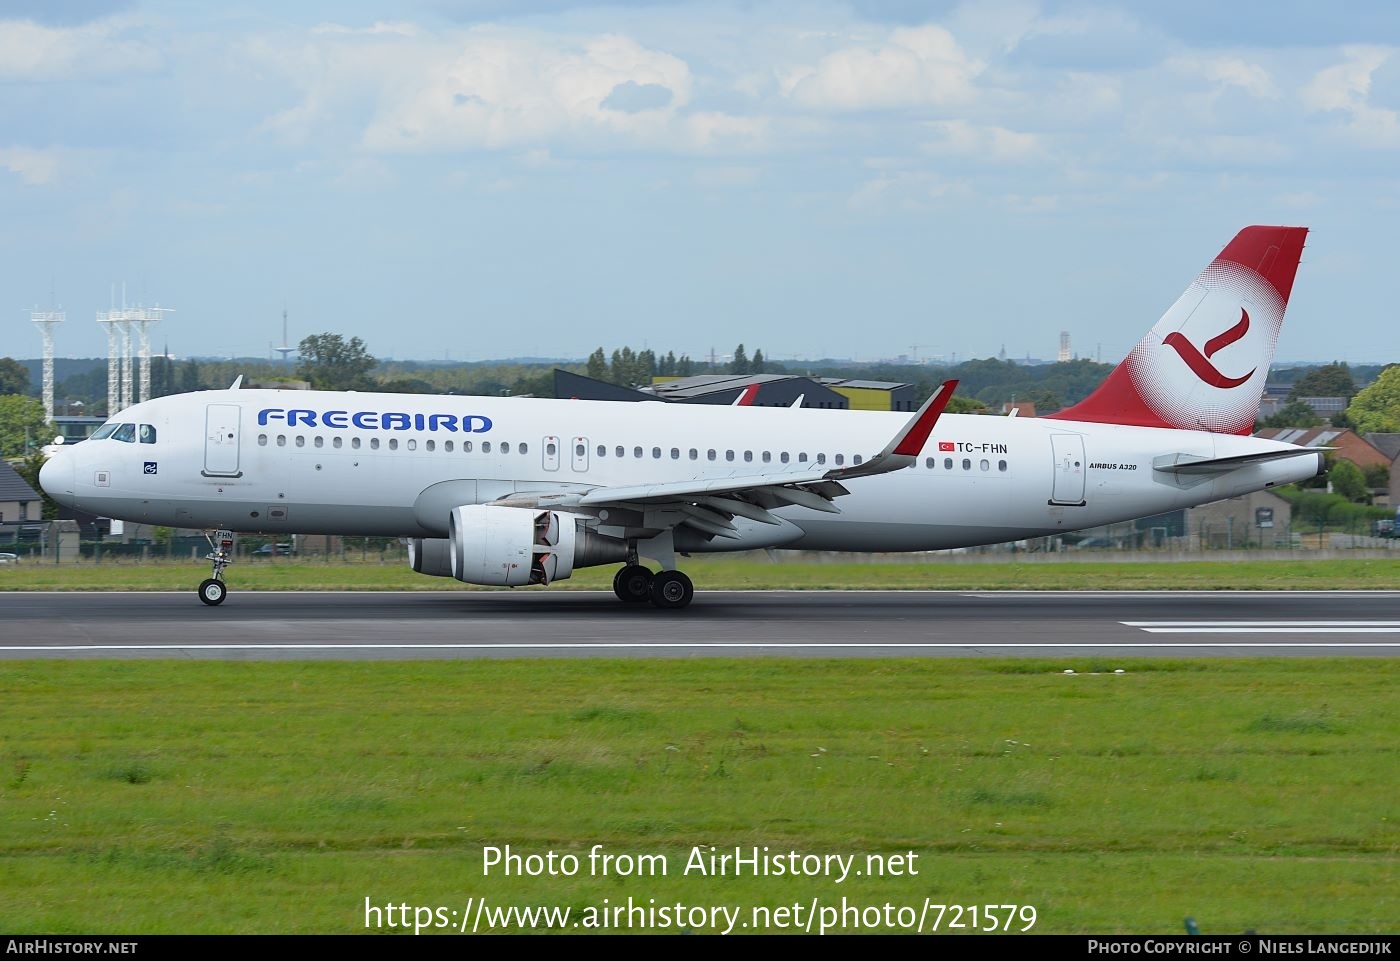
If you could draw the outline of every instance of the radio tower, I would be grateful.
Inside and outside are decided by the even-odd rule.
[[[287,311],[284,307],[282,314],[282,342],[283,346],[272,348],[281,354],[281,358],[285,366],[290,354],[296,351],[297,347],[289,345],[288,339],[287,322]]]
[[[1062,331],[1060,335],[1060,344],[1057,359],[1060,363],[1072,360],[1070,335],[1068,331]]]
[[[53,337],[53,328],[67,318],[65,312],[60,310],[42,311],[35,309],[30,312],[31,321],[39,327],[43,345],[42,361],[43,399],[46,421],[52,422],[54,414],[54,385],[53,362],[54,358]]]
[[[149,326],[160,321],[162,313],[172,312],[171,308],[126,307],[124,303],[121,308],[98,313],[97,322],[107,327],[108,345],[108,416],[133,404],[133,375],[132,340],[133,330],[139,341],[139,402],[150,400],[150,357]]]

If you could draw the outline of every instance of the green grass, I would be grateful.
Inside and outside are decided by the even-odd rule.
[[[1400,663],[1387,659],[1098,660],[607,660],[408,662],[0,662],[0,929],[8,933],[363,932],[365,901],[455,908],[484,895],[494,904],[586,906],[656,898],[658,904],[765,906],[948,902],[1034,905],[1037,932],[1181,933],[1188,914],[1207,932],[1385,933],[1399,916],[1400,714],[1394,710]],[[917,875],[879,878],[706,877],[680,874],[693,847],[821,854],[917,854]],[[576,877],[485,875],[482,849],[508,846],[514,854],[576,854],[584,866]],[[595,843],[607,853],[666,857],[667,877],[590,875],[586,855]]]
[[[766,589],[1129,590],[1400,589],[1400,557],[1364,559],[1297,559],[1279,560],[1154,562],[1137,560],[1141,555],[1123,555],[1115,560],[983,563],[942,557],[926,562],[869,560],[864,562],[774,561],[750,558],[694,557],[682,561],[699,590]],[[262,561],[235,564],[226,575],[232,590],[480,590],[452,579],[414,574],[405,563],[327,563],[315,561]],[[189,561],[66,565],[30,563],[0,567],[0,590],[191,590],[209,572],[206,564]],[[614,566],[581,570],[548,590],[610,589]]]

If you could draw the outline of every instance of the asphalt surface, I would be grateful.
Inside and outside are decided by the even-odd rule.
[[[605,592],[233,592],[221,607],[206,607],[192,591],[177,593],[0,593],[0,659],[41,658],[381,659],[511,657],[890,656],[1394,656],[1400,652],[1400,592],[701,592],[684,612],[662,612],[648,605],[624,605]]]

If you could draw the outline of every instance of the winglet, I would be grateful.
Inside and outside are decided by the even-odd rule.
[[[937,421],[950,401],[958,382],[955,378],[944,382],[936,392],[930,397],[906,426],[901,435],[896,438],[885,452],[902,455],[917,456],[927,441]]]
[[[958,383],[956,379],[942,384],[886,446],[879,454],[862,464],[830,471],[824,476],[830,480],[840,480],[886,473],[904,468],[913,464],[950,400]]]
[[[732,406],[752,406],[759,389],[759,384],[748,384],[741,392],[732,404]]]

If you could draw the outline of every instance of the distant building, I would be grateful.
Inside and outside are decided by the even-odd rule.
[[[655,401],[659,399],[655,395],[638,390],[609,383],[561,369],[555,368],[554,373],[554,397],[560,399],[571,399],[625,401]]]
[[[1254,435],[1258,437],[1311,448],[1334,448],[1333,457],[1351,461],[1362,469],[1379,464],[1388,465],[1391,461],[1387,455],[1351,429],[1325,426],[1309,428],[1264,428]]]
[[[17,542],[24,527],[42,521],[42,498],[14,469],[8,462],[0,459],[0,543],[13,544]]]
[[[1387,503],[1391,505],[1400,506],[1400,433],[1370,433],[1363,435],[1364,439],[1389,459],[1390,467]]]
[[[816,379],[788,374],[747,374],[741,375],[713,374],[671,379],[656,378],[652,386],[643,389],[669,402],[696,403],[722,405],[734,403],[747,387],[757,384],[758,390],[751,406],[790,407],[800,399],[803,408],[850,409],[850,399]]]
[[[1010,401],[1003,404],[1001,412],[1006,415],[1014,414],[1020,417],[1037,417],[1035,403],[1027,401]]]
[[[827,378],[815,378],[820,382],[848,399],[850,409],[888,411],[912,411],[917,410],[920,399],[913,385],[903,383]]]

